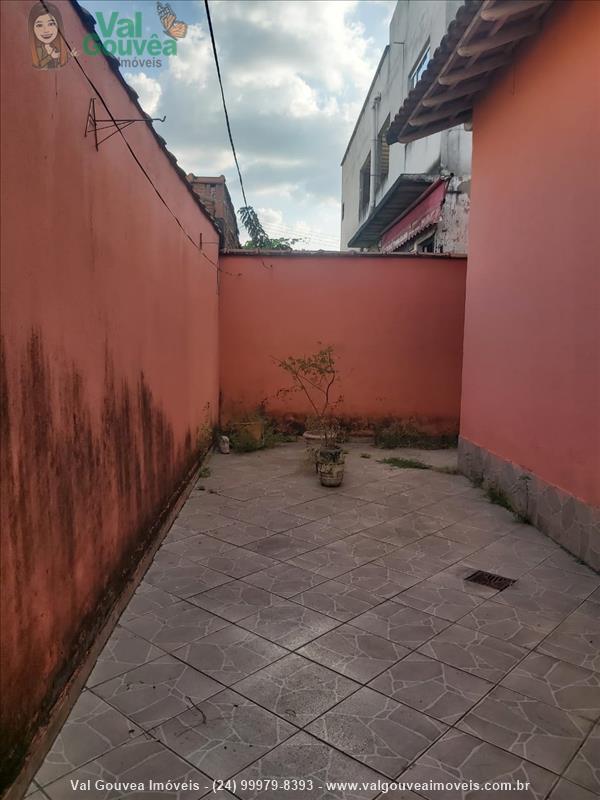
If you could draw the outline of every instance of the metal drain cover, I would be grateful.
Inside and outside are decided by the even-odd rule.
[[[496,589],[502,591],[515,583],[515,580],[491,573],[479,570],[477,570],[467,577],[465,580]]]

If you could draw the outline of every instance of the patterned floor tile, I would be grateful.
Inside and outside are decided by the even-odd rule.
[[[566,771],[564,777],[575,783],[588,789],[596,794],[596,796],[600,796],[600,723],[594,728]]]
[[[398,549],[388,543],[375,540],[366,536],[361,533],[357,533],[335,542],[327,546],[327,549],[344,557],[349,556],[354,559],[355,566],[380,558],[392,553]]]
[[[397,515],[391,508],[379,503],[365,503],[355,508],[340,512],[329,517],[331,524],[351,535],[388,521]]]
[[[176,651],[173,655],[225,685],[231,685],[285,655],[288,651],[275,644],[237,626],[231,625],[197,642],[188,644]]]
[[[316,547],[323,546],[349,535],[349,533],[331,524],[329,516],[303,525],[294,529],[294,536]]]
[[[395,778],[414,759],[427,749],[441,735],[447,730],[447,726],[374,691],[364,687],[308,726],[307,731],[315,735],[388,777]]]
[[[306,520],[316,520],[350,510],[364,504],[364,501],[341,494],[329,494],[321,498],[292,507],[292,512]]]
[[[506,800],[507,796],[521,800],[544,800],[556,779],[556,775],[534,764],[476,738],[456,730],[450,730],[410,767],[401,776],[401,781],[425,784],[431,781],[449,786],[442,791],[424,788],[419,791],[428,800],[464,800],[465,794],[461,788],[451,788],[456,783],[469,785],[470,781],[479,785],[480,789],[468,793],[469,800]],[[509,792],[505,789],[487,790],[483,788],[488,781],[511,783],[514,788]],[[522,785],[528,784],[528,788],[517,790],[517,781]]]
[[[125,628],[119,625],[115,629],[107,643],[101,652],[87,681],[86,685],[90,687],[114,677],[164,654],[162,650]]]
[[[297,729],[244,697],[231,690],[225,690],[198,704],[193,708],[153,729],[151,735],[213,779],[225,779],[231,776],[268,752],[293,734]]]
[[[397,550],[393,553],[386,556],[378,561],[386,566],[422,579],[428,578],[441,571],[453,562],[461,560],[463,553],[455,548],[463,548],[468,546],[431,536],[418,541]],[[443,544],[445,541],[451,545],[446,548],[446,553],[442,557],[442,548],[433,547],[429,542],[433,539]],[[438,550],[440,557],[434,554],[433,550]],[[429,543],[425,546],[423,542]]]
[[[269,710],[301,728],[358,688],[358,684],[333,671],[312,662],[296,654],[291,654],[241,681],[235,687],[237,691]]]
[[[460,624],[483,634],[491,635],[503,640],[522,647],[533,648],[557,626],[557,619],[543,616],[537,612],[528,611],[499,603],[494,600],[484,602],[472,611],[460,619]]]
[[[561,778],[549,796],[549,800],[597,800],[598,795],[591,792],[584,788]]]
[[[247,545],[248,549],[267,557],[279,560],[286,560],[292,558],[318,546],[305,540],[297,538],[294,531],[287,533],[283,533],[275,534],[267,538],[261,539]]]
[[[383,637],[409,648],[415,648],[437,634],[449,625],[447,621],[394,602],[390,600],[366,612],[352,621],[353,625],[361,629]]]
[[[518,578],[547,559],[554,550],[555,544],[548,539],[540,543],[509,535],[469,556],[470,563],[477,568],[514,579]]]
[[[269,607],[275,599],[274,595],[267,591],[240,580],[235,580],[202,593],[188,598],[188,602],[200,607],[232,622],[236,622],[260,609]]]
[[[412,707],[448,724],[454,723],[494,686],[489,682],[418,653],[412,653],[374,679],[368,686],[396,700]]]
[[[337,580],[342,583],[361,589],[383,598],[389,598],[417,583],[420,579],[379,564],[370,562],[340,576]]]
[[[142,582],[128,604],[121,617],[121,622],[151,611],[155,611],[169,606],[179,601],[179,597],[167,593],[153,586],[145,581]]]
[[[298,653],[361,683],[365,683],[402,658],[409,652],[406,648],[380,637],[348,625],[342,625],[300,649]]]
[[[288,563],[305,570],[311,571],[323,576],[325,578],[334,578],[357,567],[368,561],[370,559],[362,557],[358,559],[347,553],[342,553],[337,549],[331,549],[332,545],[328,545],[307,552],[290,560]]]
[[[600,617],[595,619],[591,616],[579,613],[573,613],[548,637],[539,646],[539,650],[544,653],[574,664],[583,667],[600,672]]]
[[[269,788],[268,800],[334,800],[334,794],[327,789],[327,782],[355,782],[358,788],[346,790],[343,800],[368,800],[378,793],[377,782],[381,780],[381,776],[324,743],[301,731],[235,776],[238,785],[237,794],[243,800],[257,800],[265,797],[264,789],[260,785],[260,781],[278,781],[278,788]],[[300,783],[285,788],[284,781],[296,778]],[[247,785],[242,789],[242,781]]]
[[[268,608],[259,610],[254,614],[240,621],[239,625],[269,640],[289,649],[295,649],[318,637],[339,624],[336,620],[292,602],[279,598],[277,602]]]
[[[252,573],[274,566],[277,562],[272,559],[244,548],[235,547],[224,553],[203,558],[202,563],[207,567],[225,574],[233,578],[241,578]],[[271,537],[270,538],[259,541],[269,541]]]
[[[341,621],[349,620],[381,602],[381,598],[351,585],[335,581],[328,581],[294,596],[293,600],[307,607]]]
[[[457,724],[457,728],[559,774],[563,771],[590,731],[593,723],[581,717],[501,687],[496,687]]]
[[[141,734],[140,728],[104,701],[88,691],[84,691],[79,697],[62,729],[47,755],[35,778],[36,783],[43,787],[91,760]]]
[[[476,571],[467,558],[464,562],[459,562],[448,567],[444,567],[441,571],[429,577],[430,581],[438,585],[459,590],[483,598],[491,598],[498,594],[498,589],[467,581],[466,578]]]
[[[447,498],[447,493],[437,490],[416,488],[412,488],[408,490],[402,490],[395,494],[388,495],[382,502],[397,513],[398,516],[403,513],[407,513],[417,511],[425,508],[434,507],[434,504]]]
[[[186,643],[195,641],[210,633],[225,627],[228,623],[224,620],[202,609],[187,602],[183,601],[157,611],[148,613],[144,615],[125,622],[125,627],[165,651],[172,651]]]
[[[432,581],[424,580],[424,581],[404,591],[393,598],[395,602],[401,603],[450,621],[456,621],[483,602],[483,599],[458,590],[442,586]]]
[[[600,674],[540,653],[531,653],[503,679],[502,685],[512,690],[592,720],[600,719]]]
[[[145,580],[152,585],[166,592],[183,598],[196,594],[227,582],[232,578],[208,568],[201,564],[192,562],[182,557],[179,564],[163,566],[159,564],[153,564],[146,574]]]
[[[233,548],[233,545],[229,543],[205,534],[198,534],[175,542],[167,543],[163,546],[163,550],[188,558],[193,561],[199,561],[208,556],[221,554]]]
[[[295,595],[325,581],[326,577],[290,564],[278,564],[266,570],[254,573],[245,577],[244,581],[285,598]]]
[[[232,524],[226,527],[211,532],[211,536],[237,546],[244,546],[249,543],[273,535],[273,531],[266,529],[266,528],[254,525],[237,520],[232,520]]]
[[[190,515],[180,515],[177,519],[178,525],[196,533],[208,533],[225,527],[231,524],[231,518],[207,511],[199,511]]]
[[[92,800],[121,800],[125,797],[132,798],[162,797],[171,800],[196,800],[206,794],[212,787],[211,780],[158,742],[143,736],[88,763],[61,779],[49,785],[45,790],[51,800],[74,800],[73,781],[90,781],[93,789],[82,791],[83,796]],[[139,784],[145,788],[132,791],[118,787],[119,783]],[[177,784],[181,787],[169,790],[156,788],[149,792],[150,781],[157,787]],[[114,784],[118,786],[112,789],[93,788],[97,782]]]
[[[440,531],[445,523],[417,512],[413,512],[398,516],[382,524],[366,530],[364,535],[383,541],[398,547],[403,547],[416,541]]]
[[[468,522],[459,522],[443,528],[437,531],[436,536],[482,548],[486,547],[502,539],[503,535],[501,531],[485,531],[469,525]]]
[[[498,595],[498,601],[525,610],[538,612],[546,616],[559,617],[564,617],[576,610],[579,605],[592,593],[598,584],[597,580],[567,572],[561,569],[549,566],[542,563],[518,580],[515,584]]]
[[[196,703],[220,691],[222,686],[181,661],[170,656],[164,656],[95,687],[94,692],[146,730],[182,712]]]
[[[490,636],[485,636],[455,623],[419,648],[420,652],[457,668],[464,670],[494,683],[500,681],[523,657],[527,653],[524,649]]]
[[[280,533],[292,529],[305,523],[305,518],[295,513],[291,513],[290,509],[284,511],[277,509],[269,509],[257,504],[252,505],[253,500],[248,503],[243,504],[241,508],[229,513],[237,519],[254,526],[265,528],[275,533]],[[292,506],[292,510],[298,508],[297,506]]]

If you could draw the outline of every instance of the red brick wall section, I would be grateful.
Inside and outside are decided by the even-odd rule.
[[[178,226],[135,163],[118,134],[95,150],[92,138],[83,136],[91,89],[73,62],[51,72],[33,69],[28,47],[27,16],[32,3],[2,2],[2,18],[2,442],[2,618],[1,623],[2,783],[10,779],[34,734],[85,653],[149,540],[151,525],[201,450],[204,428],[213,421],[218,402],[218,307],[216,271]],[[149,130],[142,124],[129,127],[124,134],[185,230],[195,237],[203,233],[204,251],[215,261],[218,257],[217,233]],[[117,117],[134,118],[141,113],[102,57],[78,56]],[[80,52],[85,30],[70,4],[54,0],[61,9],[66,35]]]

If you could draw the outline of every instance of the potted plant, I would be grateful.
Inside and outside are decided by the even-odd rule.
[[[344,453],[339,444],[340,438],[340,427],[333,415],[333,410],[342,400],[341,396],[334,401],[332,397],[334,386],[338,378],[333,347],[327,346],[308,356],[297,357],[291,356],[282,360],[276,359],[278,365],[292,378],[292,386],[278,390],[278,396],[283,397],[298,392],[304,395],[314,412],[314,428],[310,428],[303,434],[309,450],[313,454],[317,472],[323,486],[340,486],[343,479],[345,462]]]

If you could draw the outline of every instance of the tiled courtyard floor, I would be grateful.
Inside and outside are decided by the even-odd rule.
[[[521,797],[557,800],[595,800],[600,794],[600,578],[532,527],[516,523],[508,511],[492,504],[463,477],[434,471],[394,468],[378,462],[386,453],[365,445],[349,445],[345,483],[338,489],[323,489],[306,462],[302,444],[292,444],[254,454],[212,456],[210,477],[199,481],[94,668],[87,685],[29,791],[32,798],[151,796],[120,791],[72,791],[72,780],[197,781],[202,790],[173,790],[153,795],[191,800],[202,796],[232,798],[226,791],[211,794],[213,780],[234,778],[238,798],[375,798],[382,790],[372,787],[328,792],[325,781],[519,781],[531,783],[525,791],[418,791],[380,795],[398,800]],[[313,779],[313,791],[244,788],[244,779]],[[502,592],[463,580],[477,568],[517,580]],[[436,466],[454,464],[454,451],[420,453]]]

